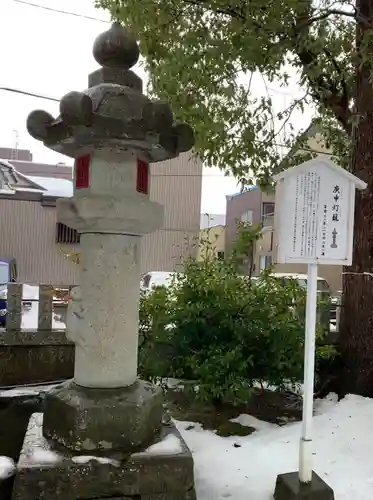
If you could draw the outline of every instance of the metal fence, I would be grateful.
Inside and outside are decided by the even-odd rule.
[[[36,338],[34,334],[39,333],[45,335],[46,333],[57,332],[64,333],[66,326],[66,322],[67,302],[56,296],[56,290],[62,291],[62,296],[69,294],[74,285],[62,286],[56,286],[48,284],[32,285],[28,285],[9,283],[7,286],[7,308],[6,325],[5,329],[0,327],[0,331],[10,334],[15,340],[22,331],[22,344],[26,343],[28,333],[34,344]],[[331,331],[338,332],[339,328],[341,304],[334,304],[331,309],[330,320]],[[36,323],[33,327],[22,325],[22,320],[37,303],[38,307]],[[32,287],[34,292],[32,297],[26,297],[25,294],[24,286]],[[0,343],[4,343],[4,335],[0,335]]]

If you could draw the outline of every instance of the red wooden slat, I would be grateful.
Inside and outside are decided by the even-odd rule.
[[[76,189],[87,188],[89,187],[89,181],[90,159],[90,155],[86,155],[75,160],[75,185]]]
[[[142,160],[138,159],[137,162],[137,176],[136,189],[139,193],[148,194],[149,188],[149,164],[146,162]]]

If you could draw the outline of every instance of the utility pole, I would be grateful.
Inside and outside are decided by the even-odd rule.
[[[19,141],[19,132],[16,128],[14,131],[13,129],[15,141],[14,142],[14,147],[12,150],[11,155],[11,159],[14,160],[18,160]]]

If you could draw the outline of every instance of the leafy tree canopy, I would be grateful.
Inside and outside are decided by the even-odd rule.
[[[326,142],[333,150],[341,165],[348,159],[351,132],[355,119],[352,109],[355,86],[355,71],[356,57],[355,42],[356,22],[365,23],[363,15],[346,0],[205,0],[97,0],[97,6],[109,10],[113,18],[121,21],[137,33],[150,78],[149,91],[152,96],[169,102],[177,118],[191,124],[196,131],[197,141],[196,149],[207,165],[213,165],[231,173],[247,183],[254,177],[266,180],[271,173],[280,167],[281,155],[277,144],[285,142],[279,135],[286,123],[291,128],[291,114],[309,104],[316,108],[315,124],[319,127]],[[275,113],[269,92],[259,97],[252,88],[253,76],[261,78],[266,85],[276,82],[286,88],[293,79],[304,91],[304,96],[294,100],[288,108],[280,113]],[[305,145],[305,137],[294,130],[287,137],[285,145],[293,151]],[[370,36],[364,41],[367,49],[371,42]]]

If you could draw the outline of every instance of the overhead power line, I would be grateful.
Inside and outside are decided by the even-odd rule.
[[[56,98],[50,97],[40,94],[21,90],[9,87],[0,87],[0,91],[1,90],[13,93],[34,97],[41,99],[48,100],[56,102],[59,102],[60,100]]]
[[[24,0],[10,0],[16,3],[48,11],[53,12],[60,14],[76,17],[99,22],[106,23],[110,23],[110,21],[78,13],[63,10],[38,4]]]
[[[27,1],[28,0],[9,0],[16,3],[27,6],[40,9],[51,12],[64,15],[71,16],[88,20],[109,24],[112,22],[92,16],[82,14],[78,13],[55,8]],[[287,91],[283,89],[275,89],[271,87],[267,87],[269,91],[282,95],[287,95],[291,96],[295,93],[291,91]]]
[[[33,97],[51,101],[56,102],[60,102],[60,99],[59,99],[41,94],[26,91],[9,87],[0,87],[0,92],[1,90],[5,91]],[[316,150],[312,148],[302,147],[298,147],[298,151],[311,152],[318,154],[322,154],[332,156],[334,154],[323,151]],[[281,147],[285,148],[290,149],[289,145],[278,143],[272,144],[277,147]],[[253,141],[253,142],[258,144],[263,143],[268,141],[262,141],[258,139]],[[180,176],[180,174],[163,174],[166,176]],[[181,174],[184,176],[194,176],[199,174]]]
[[[180,174],[176,173],[174,174],[153,174],[149,175],[153,178],[156,177],[211,177],[218,177],[222,178],[227,177],[222,174],[221,175],[217,174]],[[37,176],[42,176],[46,173],[44,172],[33,171],[31,174],[26,174],[24,175]],[[71,165],[63,165],[63,168],[68,168],[72,169],[74,167]],[[22,163],[22,160],[16,160],[21,163]],[[11,164],[13,160],[8,160]],[[229,178],[234,179],[233,177],[229,177]],[[15,166],[17,165],[15,162]]]

